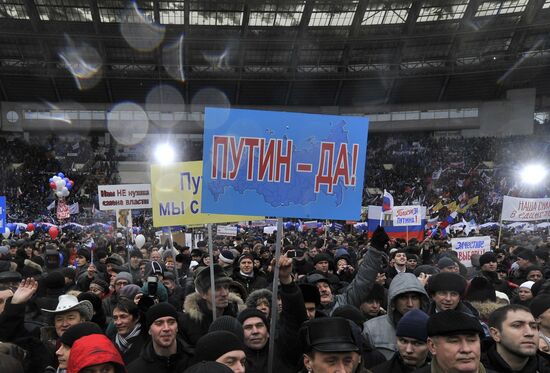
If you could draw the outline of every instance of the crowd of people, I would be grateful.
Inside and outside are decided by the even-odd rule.
[[[549,186],[545,184],[536,189],[523,187],[518,177],[518,171],[527,161],[547,159],[550,154],[550,135],[545,132],[537,135],[500,138],[438,138],[422,133],[403,134],[398,138],[383,134],[373,134],[369,135],[366,174],[363,197],[363,206],[381,204],[381,190],[386,189],[392,193],[396,202],[403,205],[418,204],[428,207],[428,213],[437,215],[441,209],[433,207],[455,203],[462,208],[474,198],[477,202],[459,211],[458,220],[475,221],[479,224],[498,221],[503,196],[542,196],[550,194]],[[8,210],[12,221],[26,222],[39,220],[52,214],[46,208],[55,198],[48,187],[47,178],[64,171],[76,184],[68,200],[69,204],[79,202],[82,216],[71,216],[74,222],[90,217],[90,211],[98,206],[97,185],[119,184],[118,162],[130,160],[149,161],[153,156],[142,152],[145,147],[130,147],[117,144],[100,144],[98,136],[92,136],[92,142],[79,137],[71,140],[62,140],[51,136],[43,138],[34,138],[27,141],[16,138],[0,138],[1,171],[0,190],[9,199]],[[185,140],[179,144],[182,151],[181,160],[200,160],[202,155],[201,143]],[[144,211],[145,218],[149,217],[150,212]],[[76,167],[81,162],[83,166]]]
[[[472,257],[472,267],[465,267],[445,240],[428,239],[422,242],[391,240],[381,226],[369,237],[365,234],[334,232],[287,230],[282,236],[282,255],[275,259],[276,233],[269,235],[251,228],[235,237],[215,237],[211,259],[206,241],[197,241],[194,248],[151,238],[140,248],[115,233],[88,231],[62,234],[54,239],[39,231],[31,239],[24,233],[1,243],[0,257],[0,372],[39,372],[82,373],[95,372],[233,372],[242,373],[273,372],[353,373],[372,372],[550,372],[550,243],[546,236],[527,249],[509,238],[482,255]],[[272,297],[275,284],[278,297]]]
[[[139,247],[127,236],[115,230],[65,229],[54,239],[42,230],[13,232],[0,246],[0,373],[171,372],[269,372],[355,373],[374,372],[550,372],[550,241],[546,230],[527,233],[505,231],[498,240],[495,226],[482,232],[492,237],[491,250],[471,258],[472,267],[465,267],[444,236],[428,236],[424,241],[391,239],[381,226],[370,236],[347,227],[341,230],[289,229],[283,233],[281,258],[275,258],[276,236],[250,226],[235,237],[215,237],[212,254],[203,240],[190,247],[162,241],[154,234],[147,211],[133,221],[148,239]],[[459,213],[455,219],[480,223],[498,221],[503,195],[548,195],[548,184],[526,191],[515,178],[516,168],[529,158],[549,158],[549,135],[500,138],[464,138],[449,140],[414,134],[396,138],[377,134],[369,136],[367,167],[363,205],[380,204],[380,194],[368,192],[373,188],[390,190],[397,204],[420,204],[426,206],[431,219],[445,219],[452,210]],[[46,207],[55,199],[46,182],[51,175],[68,170],[75,185],[68,200],[92,211],[97,203],[97,184],[118,184],[117,160],[141,159],[139,155],[121,153],[118,146],[81,141],[46,138],[29,141],[0,138],[1,188],[8,201],[8,222],[56,221]],[[72,220],[93,222],[94,215],[79,213]],[[85,166],[75,169],[75,159]]]

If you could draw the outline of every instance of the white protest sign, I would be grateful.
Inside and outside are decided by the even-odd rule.
[[[267,226],[269,227],[264,227],[263,231],[265,235],[266,234],[270,235],[272,234],[277,230],[277,226]]]
[[[127,184],[123,185],[98,185],[99,206],[100,210],[138,209],[148,208],[152,208],[151,199],[151,188],[150,184]]]
[[[421,224],[421,206],[394,206],[393,211],[393,226],[417,226]]]
[[[504,196],[503,201],[502,216],[501,221],[533,221],[550,219],[550,198],[521,198],[506,196]]]
[[[217,235],[222,236],[236,236],[237,234],[237,227],[235,226],[222,226],[218,225],[217,228]]]
[[[459,259],[461,263],[467,267],[471,267],[471,256],[475,254],[481,255],[486,252],[490,250],[490,244],[491,240],[489,236],[481,236],[477,237],[469,237],[455,238],[451,239],[452,250],[456,251]]]

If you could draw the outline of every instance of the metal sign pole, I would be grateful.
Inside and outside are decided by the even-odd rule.
[[[176,258],[174,246],[173,241],[173,237],[172,233],[171,226],[168,226],[169,236],[170,248],[171,252],[171,256],[173,260],[173,264],[174,264],[173,270],[175,277],[175,283],[178,284],[179,275],[176,263]]]
[[[500,222],[499,227],[499,232],[498,237],[497,248],[500,248],[501,237],[502,231],[502,222],[503,224],[502,217],[502,213],[499,221]]]
[[[212,308],[212,315],[214,321],[216,318],[216,309],[215,294],[216,290],[215,285],[214,271],[213,250],[212,226],[212,223],[207,224],[208,234],[208,243],[210,263],[209,265],[210,275],[211,302]]]
[[[275,264],[273,274],[272,300],[271,305],[271,315],[270,334],[268,356],[268,373],[273,373],[274,361],[274,355],[276,327],[277,322],[278,308],[277,304],[278,299],[279,261],[281,253],[281,244],[283,236],[283,219],[278,217],[277,224],[277,236],[276,241]]]

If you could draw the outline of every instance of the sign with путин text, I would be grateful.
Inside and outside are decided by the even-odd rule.
[[[529,221],[546,220],[550,218],[550,198],[521,198],[506,196],[504,196],[503,201],[502,215],[501,220],[504,221]]]
[[[481,255],[486,252],[490,250],[490,245],[491,241],[490,236],[481,236],[477,237],[469,237],[455,238],[451,239],[452,250],[456,251],[459,259],[461,263],[467,267],[471,267],[471,256],[475,254]]]
[[[186,226],[211,223],[224,223],[264,219],[264,217],[252,216],[209,214],[201,213],[201,207],[202,161],[194,161],[192,162],[180,162],[167,165],[151,165],[151,182],[153,214],[153,225],[156,227],[186,225]]]
[[[132,209],[138,209],[151,208],[151,188],[150,184],[126,184],[122,185],[98,185],[99,209],[105,211],[109,210]]]
[[[212,213],[225,213],[318,219],[356,220],[360,218],[367,145],[368,119],[363,117],[326,115],[250,110],[206,108],[203,154],[203,210]]]
[[[421,224],[421,206],[415,205],[409,206],[394,206],[392,214],[393,214],[393,226],[416,226]]]

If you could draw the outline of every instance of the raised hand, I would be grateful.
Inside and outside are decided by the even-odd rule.
[[[22,304],[28,301],[34,295],[38,288],[38,283],[35,279],[31,277],[32,278],[23,279],[19,285],[12,298],[11,303],[14,304]]]
[[[292,281],[292,259],[287,257],[286,255],[280,257],[279,262],[279,280],[280,280],[282,284],[290,284]]]

